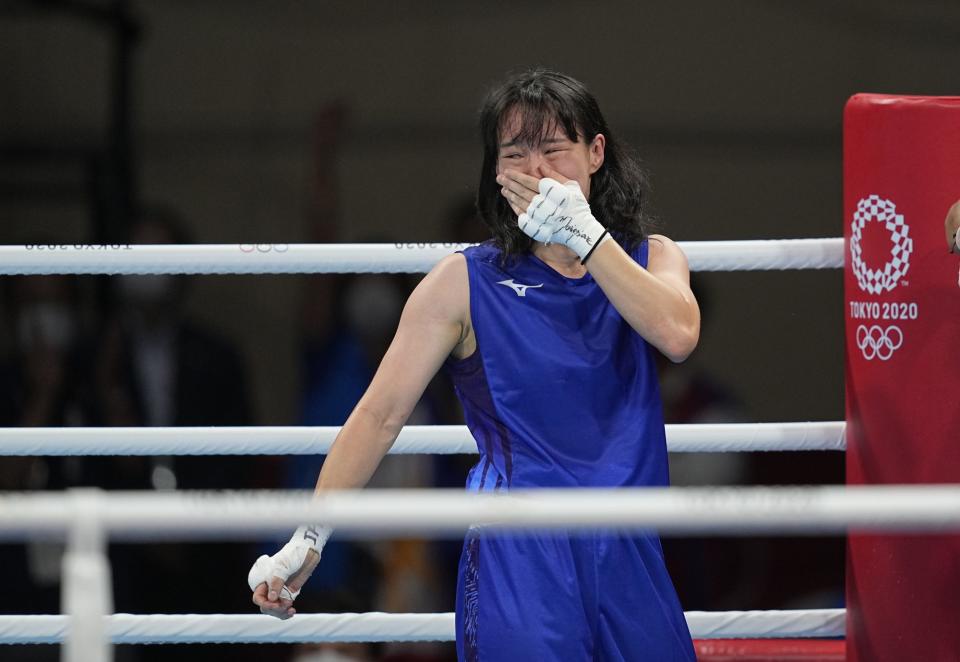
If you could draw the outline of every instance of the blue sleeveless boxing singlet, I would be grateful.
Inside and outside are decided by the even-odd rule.
[[[489,243],[464,250],[468,264],[471,318],[479,349],[464,361],[448,363],[470,429],[478,443],[482,459],[468,477],[468,489],[482,490],[536,487],[667,485],[668,475],[662,411],[653,356],[647,343],[625,322],[589,274],[579,279],[564,277],[530,253],[505,269],[499,265],[499,251]],[[646,265],[647,243],[642,243],[633,256],[642,267]]]
[[[463,250],[468,266],[471,316],[478,349],[466,359],[446,362],[470,429],[479,446],[480,459],[468,475],[467,489],[481,491],[549,487],[667,486],[667,456],[657,375],[651,348],[622,318],[589,273],[580,279],[566,278],[530,253],[501,266],[499,250],[489,242]],[[467,537],[461,561],[457,607],[458,654],[461,660],[583,660],[606,659],[648,660],[694,660],[692,643],[655,535],[575,534],[472,534]],[[630,254],[639,265],[646,267],[648,247],[646,240]]]

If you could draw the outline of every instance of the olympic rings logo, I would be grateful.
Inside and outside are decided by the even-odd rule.
[[[913,240],[909,235],[909,227],[904,221],[904,216],[897,213],[895,204],[876,195],[871,195],[858,201],[851,228],[850,252],[853,272],[861,289],[871,294],[879,294],[885,291],[892,291],[908,272],[910,259],[913,249]],[[863,230],[868,222],[881,223],[890,234],[891,247],[888,260],[881,269],[870,269],[863,259],[861,242]]]
[[[289,244],[239,244],[240,250],[245,253],[286,253],[289,249]]]
[[[859,325],[856,334],[856,342],[865,359],[869,361],[877,358],[883,361],[889,360],[895,351],[900,348],[903,342],[903,334],[899,327],[893,325],[886,328],[876,325],[869,326]]]

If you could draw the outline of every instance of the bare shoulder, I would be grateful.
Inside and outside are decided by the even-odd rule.
[[[651,269],[655,269],[661,267],[679,267],[688,271],[688,262],[685,254],[676,242],[663,235],[653,234],[648,237],[649,241],[649,253],[648,264]]]
[[[457,274],[461,275],[465,279],[467,276],[467,263],[466,258],[463,253],[454,253],[444,257],[431,269],[430,274],[441,273],[450,276]]]
[[[434,318],[439,318],[461,322],[465,321],[469,305],[469,285],[466,258],[460,252],[445,257],[437,263],[418,285],[408,300],[407,308],[412,308],[421,314],[427,314]]]

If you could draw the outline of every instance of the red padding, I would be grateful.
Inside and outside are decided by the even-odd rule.
[[[769,661],[782,660],[794,662],[808,661],[813,662],[844,662],[846,650],[845,640],[799,639],[713,639],[694,641],[698,662]]]
[[[948,253],[943,222],[949,208],[960,196],[960,97],[906,97],[857,94],[847,104],[844,119],[844,191],[846,358],[846,464],[848,485],[960,483],[960,353],[960,290],[957,286],[957,256]],[[960,661],[958,594],[960,587],[960,534],[926,535],[853,533],[848,538],[846,589],[848,655],[851,662]]]

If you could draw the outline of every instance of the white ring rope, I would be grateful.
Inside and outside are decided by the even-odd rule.
[[[804,610],[733,611],[719,612],[690,611],[684,613],[693,637],[701,639],[737,638],[788,638],[841,637],[845,636],[846,609],[811,609]]]
[[[426,273],[443,257],[469,245],[448,243],[418,244],[233,244],[185,245],[100,245],[0,246],[0,275],[45,274],[271,274],[296,273]],[[844,260],[842,238],[812,239],[680,242],[693,271],[718,271],[841,268]]]
[[[257,614],[224,615],[220,614],[146,615],[118,614],[107,616],[107,631],[114,644],[240,643],[280,643],[453,641],[455,637],[454,613],[418,614],[372,613],[302,614],[285,621]],[[806,610],[704,612],[694,611],[684,613],[693,637],[699,639],[736,638],[841,637],[845,635],[845,609],[814,609]],[[57,644],[64,640],[69,627],[68,617],[61,615],[0,616],[0,644]]]
[[[166,455],[291,455],[327,454],[341,427],[222,427],[0,428],[0,456],[71,456],[112,455],[135,456]],[[669,452],[831,451],[845,450],[844,421],[828,422],[738,424],[690,424],[665,426]],[[393,454],[478,454],[476,443],[466,426],[406,426],[389,452]]]
[[[59,493],[16,493],[0,496],[0,539],[20,539],[37,536],[56,537],[75,523],[79,502],[90,520],[102,525],[106,535],[127,540],[172,540],[255,539],[263,535],[285,532],[305,522],[320,522],[346,533],[385,536],[396,534],[460,535],[472,525],[490,525],[504,529],[593,529],[606,527],[656,530],[663,534],[696,535],[819,535],[842,534],[849,529],[896,532],[940,532],[960,530],[960,485],[913,485],[905,486],[839,486],[788,488],[681,488],[549,489],[478,494],[443,489],[335,491],[314,499],[303,491],[271,492],[102,492],[78,489],[72,496]]]

